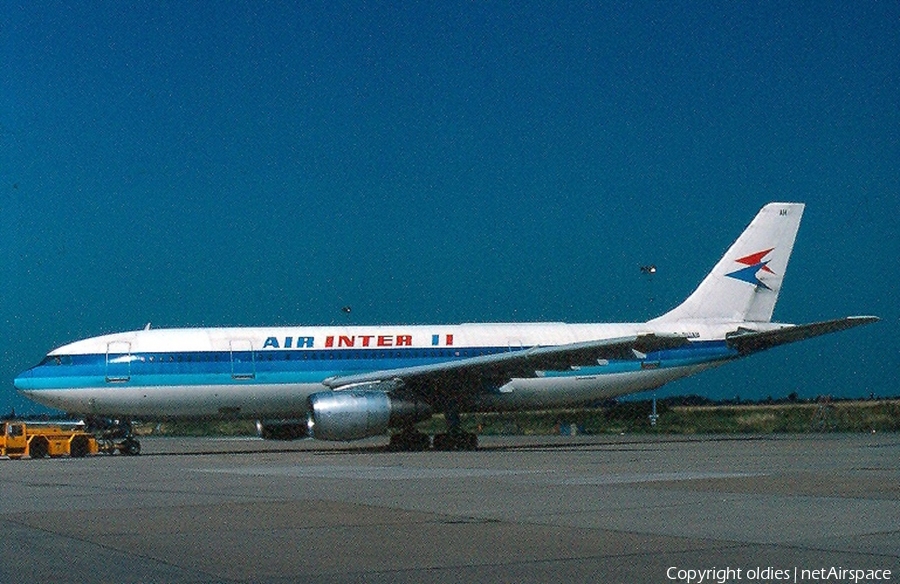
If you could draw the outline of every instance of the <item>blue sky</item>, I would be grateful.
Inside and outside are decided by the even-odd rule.
[[[789,394],[897,395],[900,187],[900,6],[895,2],[690,4],[686,3],[424,3],[398,7],[391,3],[48,3],[11,1],[0,14],[0,324],[0,410],[33,408],[12,390],[12,378],[53,347],[82,337],[141,327],[346,323],[339,307],[351,304],[353,323],[565,320],[571,322],[644,320],[675,305],[692,290],[762,205],[773,200],[803,201],[807,208],[775,318],[800,323],[851,314],[876,314],[885,319],[876,325],[779,349],[671,386],[670,392],[754,398]],[[651,279],[638,271],[647,262],[660,268]]]

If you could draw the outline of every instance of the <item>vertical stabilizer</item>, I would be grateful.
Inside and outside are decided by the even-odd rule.
[[[696,289],[682,304],[650,322],[664,322],[678,320],[743,321],[770,322],[781,287],[804,208],[802,203],[769,203],[762,208],[750,224]]]

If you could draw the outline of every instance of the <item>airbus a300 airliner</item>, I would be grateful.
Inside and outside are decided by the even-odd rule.
[[[149,329],[100,336],[62,345],[15,379],[15,388],[32,400],[77,415],[126,421],[211,418],[255,418],[263,438],[311,437],[344,442],[389,433],[392,446],[403,449],[469,449],[477,446],[477,437],[459,429],[459,413],[572,406],[650,389],[771,347],[874,322],[878,317],[856,316],[800,325],[770,322],[805,206],[798,203],[769,203],[760,212],[691,295],[680,305],[649,322],[589,324],[542,323],[391,326],[299,326],[272,328],[215,328]],[[444,413],[450,430],[433,438],[417,431],[414,425],[435,413]],[[125,452],[138,453],[140,444],[129,435]]]

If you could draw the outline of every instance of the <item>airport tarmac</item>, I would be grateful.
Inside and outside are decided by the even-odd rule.
[[[738,438],[637,436],[557,437],[482,437],[479,452],[389,453],[382,449],[383,440],[342,445],[306,441],[286,443],[245,440],[143,438],[144,455],[0,462],[0,582],[210,583],[215,582],[480,582],[684,582],[689,570],[732,569],[727,582],[779,581],[786,569],[791,582],[845,582],[853,580],[814,578],[818,569],[891,570],[890,582],[900,578],[900,434],[829,434]]]

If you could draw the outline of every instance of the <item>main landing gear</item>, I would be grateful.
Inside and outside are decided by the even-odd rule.
[[[477,449],[478,445],[478,435],[458,429],[452,430],[445,433],[435,435],[433,441],[433,447],[435,450],[448,451],[472,451]]]
[[[417,430],[411,425],[404,428],[398,433],[390,436],[389,450],[398,451],[426,451],[432,446],[434,450],[445,451],[469,451],[476,450],[478,445],[478,436],[473,433],[467,432],[462,429],[458,412],[452,411],[444,413],[448,428],[446,432],[437,434],[431,439],[428,435]]]
[[[141,444],[133,434],[131,420],[117,420],[92,418],[87,420],[87,430],[95,434],[99,451],[108,454],[120,453],[129,456],[138,456],[141,451]]]
[[[428,450],[431,445],[431,440],[429,435],[418,431],[412,425],[402,429],[399,433],[391,435],[388,449],[394,451],[406,451],[411,452]]]
[[[469,451],[476,450],[478,445],[478,435],[459,429],[434,435],[433,439],[427,434],[411,429],[405,429],[398,433],[391,435],[388,449],[392,451],[419,452],[432,448],[439,451]]]
[[[464,431],[462,428],[459,411],[454,407],[450,407],[444,412],[447,428],[446,433],[436,434],[433,440],[433,446],[435,450],[448,451],[469,451],[477,449],[478,441],[478,437],[476,434]]]

